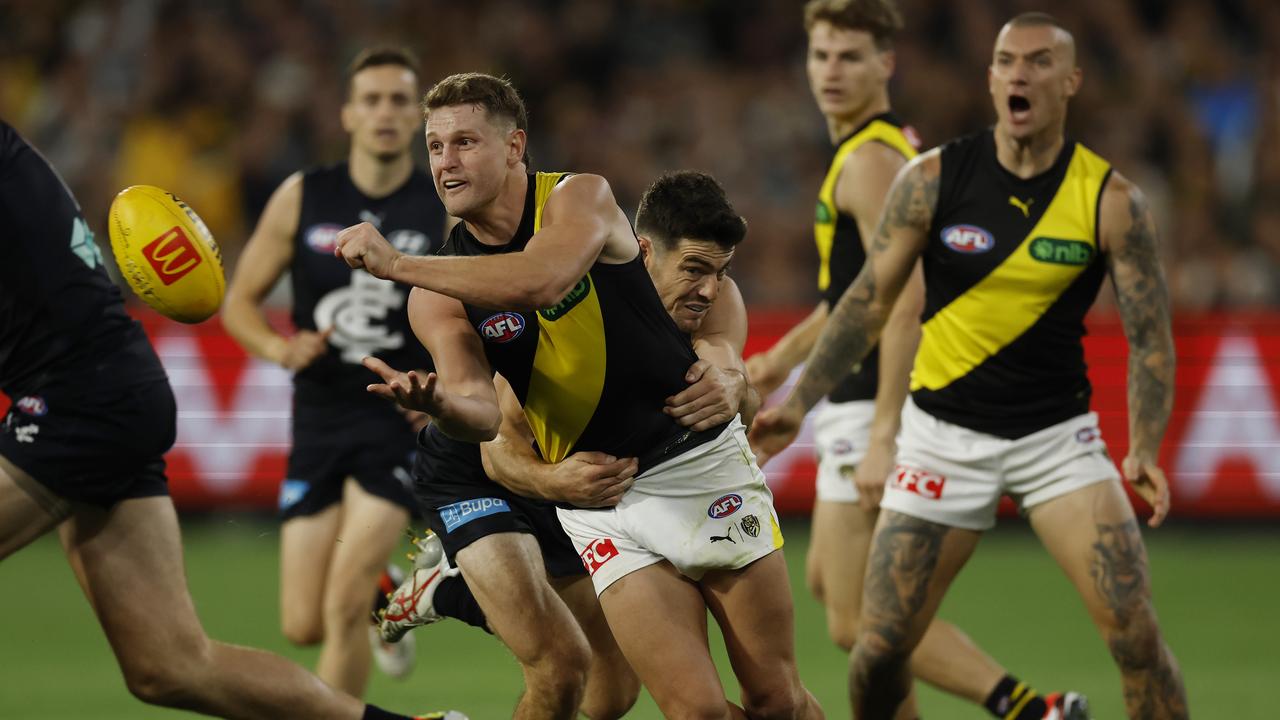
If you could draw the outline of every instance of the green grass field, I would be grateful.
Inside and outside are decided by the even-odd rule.
[[[1148,533],[1156,601],[1166,634],[1182,664],[1195,717],[1216,720],[1278,717],[1271,694],[1280,680],[1280,529],[1255,526],[1248,528],[1174,527]],[[177,714],[144,706],[127,694],[111,654],[52,537],[47,537],[0,564],[0,718],[125,720],[169,717]],[[1022,524],[1008,521],[1005,528],[986,537],[942,609],[942,615],[960,625],[1007,667],[1042,690],[1072,688],[1088,693],[1098,719],[1123,718],[1118,676],[1073,591]],[[279,634],[276,613],[277,527],[269,522],[244,516],[186,520],[187,563],[192,591],[207,629],[216,638],[278,651],[309,665],[316,652],[291,648]],[[497,641],[453,620],[418,631],[419,665],[408,682],[399,683],[375,675],[368,698],[398,711],[458,708],[477,720],[507,717],[521,686],[517,667]],[[820,609],[803,588],[801,567],[809,529],[806,522],[784,522],[797,611],[797,640],[802,677],[833,719],[850,716],[845,697],[845,656],[827,642]],[[986,718],[986,712],[923,687],[920,701],[926,718]],[[651,700],[644,695],[629,718],[660,718]],[[737,694],[731,676],[724,675],[727,689]]]

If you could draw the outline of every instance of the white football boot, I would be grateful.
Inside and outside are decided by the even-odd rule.
[[[379,632],[383,641],[396,643],[415,627],[434,623],[444,619],[433,608],[434,591],[445,578],[458,575],[460,570],[450,566],[439,537],[429,531],[424,537],[413,541],[419,551],[413,556],[414,568],[411,576],[396,589],[389,599],[387,607],[380,612]]]

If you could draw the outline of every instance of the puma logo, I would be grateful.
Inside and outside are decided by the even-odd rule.
[[[1024,215],[1024,217],[1029,217],[1029,207],[1034,202],[1034,198],[1029,199],[1024,203],[1018,198],[1011,195],[1008,199],[1009,204],[1020,210]]]
[[[733,544],[737,544],[736,543],[732,536],[735,526],[731,524],[725,536],[718,536],[712,535],[709,539],[712,544],[719,541],[728,541]]]

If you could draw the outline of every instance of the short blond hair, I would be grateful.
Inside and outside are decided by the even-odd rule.
[[[809,0],[804,7],[804,25],[806,32],[810,32],[817,22],[826,21],[839,28],[866,31],[871,35],[878,49],[886,50],[892,47],[893,38],[903,27],[902,17],[893,0]]]

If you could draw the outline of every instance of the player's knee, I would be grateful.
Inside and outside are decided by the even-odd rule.
[[[297,646],[314,646],[324,641],[324,628],[319,616],[311,613],[285,612],[281,615],[281,632],[288,641]]]
[[[883,636],[877,633],[866,632],[858,635],[851,654],[850,671],[850,681],[852,685],[866,689],[891,685],[894,678],[905,672],[909,658],[909,651],[890,642]]]
[[[554,699],[554,704],[560,707],[576,708],[583,698],[591,661],[591,649],[581,631],[564,633],[545,643],[543,650],[534,657],[525,662],[525,673],[529,690],[549,699]]]
[[[371,583],[365,588],[347,587],[343,591],[327,593],[324,599],[323,610],[323,624],[325,628],[337,629],[350,627],[371,622],[373,590],[374,585]],[[322,629],[321,634],[326,634]]]
[[[174,642],[162,650],[151,648],[143,652],[134,653],[121,659],[121,668],[128,691],[144,703],[167,707],[190,707],[198,695],[199,685],[204,679],[203,666],[209,662],[207,643],[198,643],[192,647],[183,648]]]
[[[579,711],[590,720],[613,720],[624,717],[633,706],[638,698],[640,685],[633,677],[630,683],[624,678],[611,679],[606,688],[590,693],[583,702]]]
[[[854,614],[833,612],[828,614],[828,634],[833,643],[846,652],[851,651],[856,643],[859,629],[858,618]]]
[[[787,720],[801,716],[805,706],[806,692],[794,668],[789,671],[781,671],[770,674],[770,682],[752,687],[743,687],[743,709],[749,717],[764,720]]]

